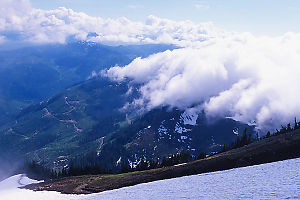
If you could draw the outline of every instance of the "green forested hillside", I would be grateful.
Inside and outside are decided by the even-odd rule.
[[[129,159],[131,163],[136,163],[143,159],[154,159],[187,150],[190,154],[197,156],[202,150],[208,153],[220,150],[223,144],[230,142],[236,138],[233,129],[241,133],[247,127],[251,132],[251,127],[229,119],[221,119],[208,124],[203,114],[187,113],[178,109],[158,108],[148,112],[141,113],[136,110],[122,109],[125,104],[134,100],[139,95],[133,84],[132,93],[128,93],[129,82],[116,83],[104,78],[96,78],[73,86],[56,95],[49,99],[25,108],[14,120],[0,128],[0,153],[6,155],[11,155],[15,158],[24,158],[36,161],[51,168],[60,168],[67,165],[70,159],[92,155],[98,159],[103,167],[112,169],[120,167],[116,161]]]
[[[0,51],[0,124],[4,123],[19,112],[22,109],[29,105],[34,104],[51,97],[74,84],[87,80],[93,73],[98,73],[102,70],[116,65],[123,66],[128,64],[137,57],[145,57],[155,53],[176,48],[171,45],[139,45],[117,46],[107,46],[94,43],[80,42],[75,43],[61,44],[47,44],[39,46],[28,47],[9,51]]]

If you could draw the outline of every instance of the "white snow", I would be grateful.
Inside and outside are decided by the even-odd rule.
[[[238,135],[239,133],[238,134],[239,129],[237,128],[235,128],[231,131],[233,131],[233,134]]]
[[[185,140],[189,137],[186,136],[181,136],[181,140]]]
[[[180,134],[192,131],[191,129],[188,129],[184,127],[180,126],[181,125],[177,122],[175,126],[174,131]]]
[[[195,109],[190,108],[190,109],[185,110],[185,112],[181,114],[181,120],[183,120],[184,125],[191,125],[195,126],[196,124],[196,122],[198,118],[198,114],[197,114]]]
[[[300,199],[300,158],[284,161],[247,167],[215,172],[164,180],[141,184],[134,186],[103,192],[98,194],[84,195],[65,195],[55,192],[37,192],[21,189],[17,189],[18,183],[18,177],[15,176],[0,182],[0,189],[5,184],[15,186],[15,189],[5,190],[5,192],[0,192],[0,200],[14,200],[18,199],[27,200],[53,200],[51,199],[70,200],[76,199],[92,200],[103,199],[108,200],[112,199],[116,200],[131,199],[207,199],[215,200],[224,199]]]
[[[19,187],[33,183],[38,183],[39,181],[34,180],[30,179],[24,175],[22,174],[18,174],[20,175],[17,175],[10,177],[6,179],[1,182],[0,183],[0,192],[6,190],[4,191],[14,189]]]
[[[116,163],[116,166],[120,165],[122,158],[123,157],[119,157],[119,158]]]
[[[0,182],[0,199],[3,200],[34,200],[58,200],[56,199],[62,200],[83,199],[79,196],[73,195],[63,195],[57,192],[41,191],[43,192],[35,192],[30,190],[20,189],[18,188],[29,184],[36,183],[40,182],[35,180],[30,179],[23,174],[19,174],[8,178]]]
[[[188,125],[190,125],[195,126],[198,118],[198,113],[197,115],[196,109],[190,108],[184,111],[180,116],[179,120],[176,124],[174,128],[174,132],[176,132],[180,134],[192,131],[192,129],[188,129],[183,126]]]
[[[166,135],[168,133],[168,129],[165,127],[164,126],[162,123],[158,129],[158,132],[160,136]]]

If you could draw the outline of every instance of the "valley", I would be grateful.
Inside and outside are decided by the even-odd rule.
[[[120,0],[105,1],[89,0],[84,1],[0,0],[0,200],[31,199],[63,200],[80,199],[92,200],[101,199],[299,199],[300,131],[299,75],[300,71],[300,35],[298,23],[300,3],[295,0],[270,2],[254,0],[236,1],[181,1],[142,1]]]

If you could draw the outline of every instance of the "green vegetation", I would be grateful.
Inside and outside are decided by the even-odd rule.
[[[23,110],[15,119],[15,120],[0,128],[0,154],[9,154],[15,157],[25,156],[25,158],[35,160],[43,165],[53,168],[62,166],[57,166],[52,162],[59,162],[58,158],[62,156],[67,159],[90,152],[95,152],[99,146],[98,139],[106,135],[119,129],[118,123],[126,121],[125,113],[118,111],[126,102],[131,100],[134,96],[128,98],[124,96],[128,89],[127,83],[117,84],[104,79],[94,79],[72,87],[42,103],[33,105]]]
[[[121,66],[129,64],[135,57],[145,57],[152,54],[170,49],[176,48],[171,45],[140,45],[118,46],[107,46],[99,44],[84,42],[75,42],[77,43],[59,44],[52,44],[42,45],[7,51],[0,51],[0,125],[3,125],[13,118],[24,108],[32,104],[38,103],[62,91],[66,88],[86,80],[91,75],[93,71],[97,73],[104,69],[117,65]]]
[[[245,127],[243,134],[241,138],[238,136],[235,141],[231,143],[228,145],[224,144],[222,149],[220,152],[220,153],[225,152],[229,150],[238,148],[252,143],[263,139],[272,137],[277,136],[283,134],[290,133],[288,132],[294,131],[300,129],[300,122],[297,122],[296,118],[295,117],[294,126],[293,128],[291,125],[291,123],[289,123],[285,126],[281,126],[281,129],[279,130],[276,129],[276,133],[275,131],[272,135],[269,130],[266,135],[260,138],[257,133],[256,138],[253,138],[252,134],[251,133],[247,134],[247,130]]]
[[[83,156],[78,156],[70,160],[68,164],[65,167],[58,171],[48,170],[42,166],[38,165],[34,162],[31,165],[27,164],[25,169],[30,169],[30,166],[32,167],[31,174],[35,174],[37,172],[35,176],[43,178],[41,172],[45,173],[44,177],[55,178],[67,177],[72,176],[105,174],[118,173],[122,172],[123,173],[148,170],[154,169],[176,165],[189,162],[200,159],[203,159],[207,157],[206,152],[201,152],[197,157],[193,157],[189,152],[184,151],[167,157],[165,155],[160,161],[157,159],[146,160],[142,158],[136,165],[132,165],[132,163],[129,163],[129,159],[125,157],[125,158],[120,159],[119,167],[116,169],[102,167],[103,163],[102,158],[97,155],[93,153],[88,153]],[[268,130],[268,132],[264,137],[260,138],[254,138],[251,133],[247,134],[247,129],[245,128],[241,137],[237,136],[236,140],[228,145],[224,145],[219,154],[230,150],[237,149],[262,140],[272,137],[283,135],[291,132],[300,129],[300,122],[297,122],[295,118],[295,123],[293,129],[289,123],[286,127],[282,126],[281,130],[271,134]],[[218,156],[218,153],[213,155]],[[40,170],[37,169],[40,167]]]
[[[142,115],[137,115],[134,109],[124,112],[120,110],[127,102],[131,102],[140,94],[135,90],[129,95],[125,95],[128,90],[128,82],[116,83],[104,78],[96,78],[74,86],[51,98],[38,104],[27,107],[12,121],[5,126],[0,127],[0,155],[8,154],[17,159],[33,160],[46,167],[59,171],[72,160],[91,154],[95,156],[99,153],[100,164],[101,168],[118,172],[123,167],[115,164],[121,156],[123,160],[129,159],[138,162],[146,157],[148,161],[160,159],[171,156],[184,151],[189,152],[194,158],[202,151],[210,152],[220,149],[220,145],[233,140],[236,136],[231,132],[234,127],[241,129],[246,127],[251,130],[251,127],[229,119],[221,120],[211,125],[207,125],[204,118],[198,120],[199,125],[186,127],[191,130],[187,135],[190,139],[178,142],[182,135],[173,131],[183,111],[160,108],[152,110]],[[165,128],[169,130],[169,134],[161,135],[158,131],[163,120]],[[213,137],[216,144],[212,144]],[[133,158],[136,153],[137,158]]]
[[[178,177],[189,175],[241,167],[293,158],[300,157],[300,150],[299,146],[300,142],[300,130],[298,129],[286,133],[272,136],[268,138],[263,138],[242,147],[234,149],[221,153],[210,156],[206,158],[178,165],[154,169],[120,174],[108,175],[97,175],[79,176],[67,177],[38,184],[26,186],[27,189],[40,190],[53,190],[67,193],[84,194],[114,189],[152,181]]]

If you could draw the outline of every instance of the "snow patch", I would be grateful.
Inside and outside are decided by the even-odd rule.
[[[6,179],[1,182],[0,183],[0,192],[5,190],[9,190],[16,189],[23,186],[30,184],[42,182],[43,181],[38,181],[28,178],[26,175],[22,174],[17,174],[19,175],[15,175]]]
[[[175,126],[175,127],[174,131],[180,134],[188,132],[192,131],[190,130],[192,129],[188,129],[184,127],[180,126],[181,125],[177,122]]]
[[[12,184],[17,189],[0,191],[0,200],[15,200],[19,199],[26,200],[77,200],[81,199],[90,200],[102,199],[109,200],[134,199],[160,199],[164,200],[171,199],[188,199],[192,200],[201,199],[209,199],[213,200],[226,199],[299,199],[300,195],[299,191],[300,177],[299,171],[300,165],[300,158],[259,165],[201,174],[151,182],[94,194],[84,195],[69,195],[61,194],[57,192],[41,191],[36,192],[17,188],[20,174],[0,182],[0,186]]]
[[[158,132],[160,136],[168,134],[168,130],[165,126],[164,128],[164,124],[163,126],[162,123],[158,129]]]
[[[197,114],[195,109],[190,109],[192,108],[188,109],[183,113],[181,114],[180,119],[183,121],[184,125],[191,125],[195,126],[196,124],[196,122],[198,118],[198,114]]]
[[[240,130],[238,128],[234,128],[233,131],[234,134],[237,135],[240,133],[238,131]]]
[[[121,164],[122,157],[121,157],[117,160],[116,165],[117,166]]]
[[[186,136],[181,136],[181,140],[185,140],[189,137]]]

